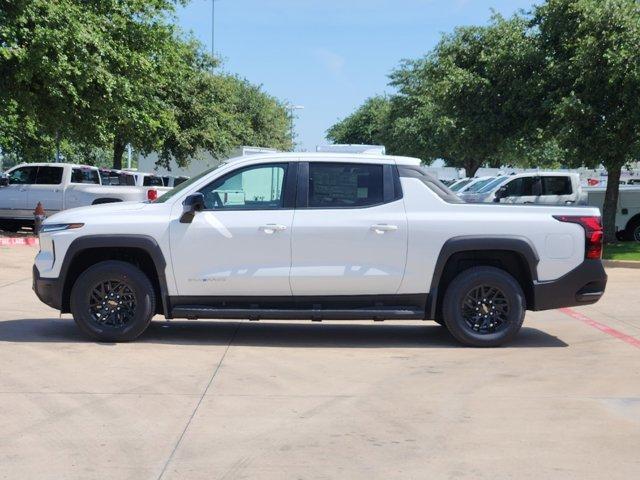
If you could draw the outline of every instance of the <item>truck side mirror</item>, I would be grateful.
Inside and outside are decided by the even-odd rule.
[[[183,202],[183,213],[180,219],[180,223],[190,223],[192,222],[196,212],[202,211],[205,207],[205,202],[203,193],[198,192],[187,196]]]
[[[495,194],[495,202],[498,202],[502,199],[507,197],[507,188],[504,186],[498,189]]]
[[[0,174],[0,187],[4,187],[9,186],[9,182],[10,183],[8,175],[4,174]]]

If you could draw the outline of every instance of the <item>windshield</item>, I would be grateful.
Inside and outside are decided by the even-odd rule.
[[[499,177],[491,181],[478,190],[477,193],[486,193],[491,191],[492,190],[496,187],[504,183],[508,180],[509,177],[503,176],[504,177]]]
[[[473,180],[471,179],[465,179],[457,182],[450,186],[450,190],[454,191],[454,192],[459,190]]]
[[[217,166],[206,170],[190,179],[183,182],[178,186],[175,187],[162,195],[152,203],[163,203],[165,202],[177,194],[178,194],[187,188],[191,185],[210,173],[224,165],[226,165],[222,163]]]
[[[495,178],[487,178],[489,179],[479,180],[475,183],[465,190],[465,193],[476,193],[482,188],[494,179]]]

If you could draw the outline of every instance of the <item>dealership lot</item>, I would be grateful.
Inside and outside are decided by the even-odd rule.
[[[137,342],[129,344],[99,344],[84,340],[68,315],[59,320],[57,313],[39,302],[31,290],[31,269],[35,247],[0,248],[0,478],[389,478],[633,478],[640,467],[640,298],[638,291],[640,269],[609,269],[609,290],[601,302],[577,310],[530,313],[516,342],[505,348],[481,350],[461,347],[440,327],[431,322],[322,322],[156,322]]]

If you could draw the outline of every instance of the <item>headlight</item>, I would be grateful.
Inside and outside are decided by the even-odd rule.
[[[40,229],[40,233],[48,233],[61,231],[65,230],[81,228],[85,224],[81,223],[70,223],[68,224],[46,224],[42,225]]]

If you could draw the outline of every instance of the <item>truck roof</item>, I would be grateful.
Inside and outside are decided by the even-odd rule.
[[[61,167],[68,166],[74,168],[79,168],[98,169],[98,167],[89,165],[75,164],[68,163],[40,162],[35,162],[31,163],[23,162],[9,169],[12,170],[19,167],[28,166],[63,166]]]
[[[421,160],[417,158],[400,156],[373,154],[364,154],[334,153],[327,152],[321,153],[299,152],[288,152],[286,153],[275,153],[247,155],[228,159],[223,163],[230,163],[244,160],[269,159],[285,159],[288,161],[324,161],[356,159],[370,161],[374,161],[377,163],[395,163],[401,165],[413,165],[411,166],[421,165]]]

